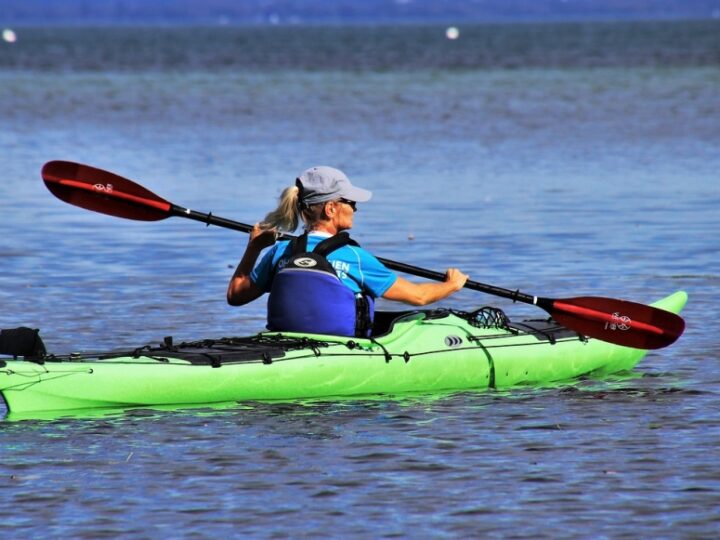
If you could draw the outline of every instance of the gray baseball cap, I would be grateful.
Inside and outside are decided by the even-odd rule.
[[[308,205],[335,200],[342,198],[357,202],[367,202],[373,194],[367,190],[353,186],[347,176],[341,170],[326,166],[317,166],[305,170],[296,180],[296,184],[300,191],[300,204]]]

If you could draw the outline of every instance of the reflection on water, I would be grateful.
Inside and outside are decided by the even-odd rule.
[[[111,416],[4,424],[3,434],[13,455],[0,466],[0,471],[9,480],[16,503],[42,505],[38,520],[32,521],[6,504],[0,512],[3,522],[25,533],[39,532],[40,523],[65,514],[75,516],[73,530],[121,531],[133,536],[150,522],[161,532],[170,532],[175,518],[181,520],[188,531],[212,530],[232,532],[233,526],[250,534],[268,529],[280,534],[299,529],[313,534],[319,526],[341,522],[358,536],[406,534],[432,516],[431,528],[436,532],[518,534],[544,537],[548,518],[570,536],[583,535],[589,519],[609,536],[626,533],[628,520],[652,532],[664,530],[667,518],[684,523],[691,534],[710,535],[715,525],[702,508],[702,500],[717,492],[720,480],[713,467],[677,468],[677,462],[702,464],[704,451],[669,433],[692,433],[684,411],[690,403],[709,399],[703,393],[649,384],[643,378],[630,383],[605,383],[604,388],[563,387],[557,390],[517,391],[500,395],[463,393],[443,397],[298,403],[253,403],[216,408],[164,410],[138,409]],[[84,488],[66,479],[70,472],[82,475]],[[666,506],[662,522],[656,520],[658,503]],[[403,519],[394,519],[396,504],[402,503]]]

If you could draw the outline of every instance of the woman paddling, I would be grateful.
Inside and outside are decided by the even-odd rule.
[[[469,277],[455,268],[448,268],[444,282],[413,283],[397,275],[382,264],[378,259],[351,240],[346,231],[352,228],[356,204],[370,200],[372,192],[353,186],[341,170],[319,165],[304,171],[293,186],[282,191],[278,207],[253,227],[246,250],[230,281],[227,292],[227,302],[232,305],[245,305],[269,291],[268,308],[268,326],[269,330],[321,333],[351,336],[369,336],[372,324],[375,298],[380,297],[417,306],[422,306],[444,299],[462,288]],[[304,222],[305,234],[292,241],[275,242],[278,231],[295,231],[300,219]],[[261,250],[273,246],[256,265]]]

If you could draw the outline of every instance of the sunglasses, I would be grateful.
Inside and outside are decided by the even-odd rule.
[[[357,210],[357,205],[356,201],[351,201],[340,197],[339,202],[349,205],[353,211],[354,212],[358,211]]]

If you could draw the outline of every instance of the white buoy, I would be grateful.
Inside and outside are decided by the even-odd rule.
[[[17,36],[15,32],[11,29],[7,28],[3,30],[2,34],[2,38],[5,42],[10,43],[15,43],[17,40]]]
[[[458,28],[456,27],[448,27],[446,30],[446,35],[447,39],[451,40],[455,40],[459,38],[460,33]]]

